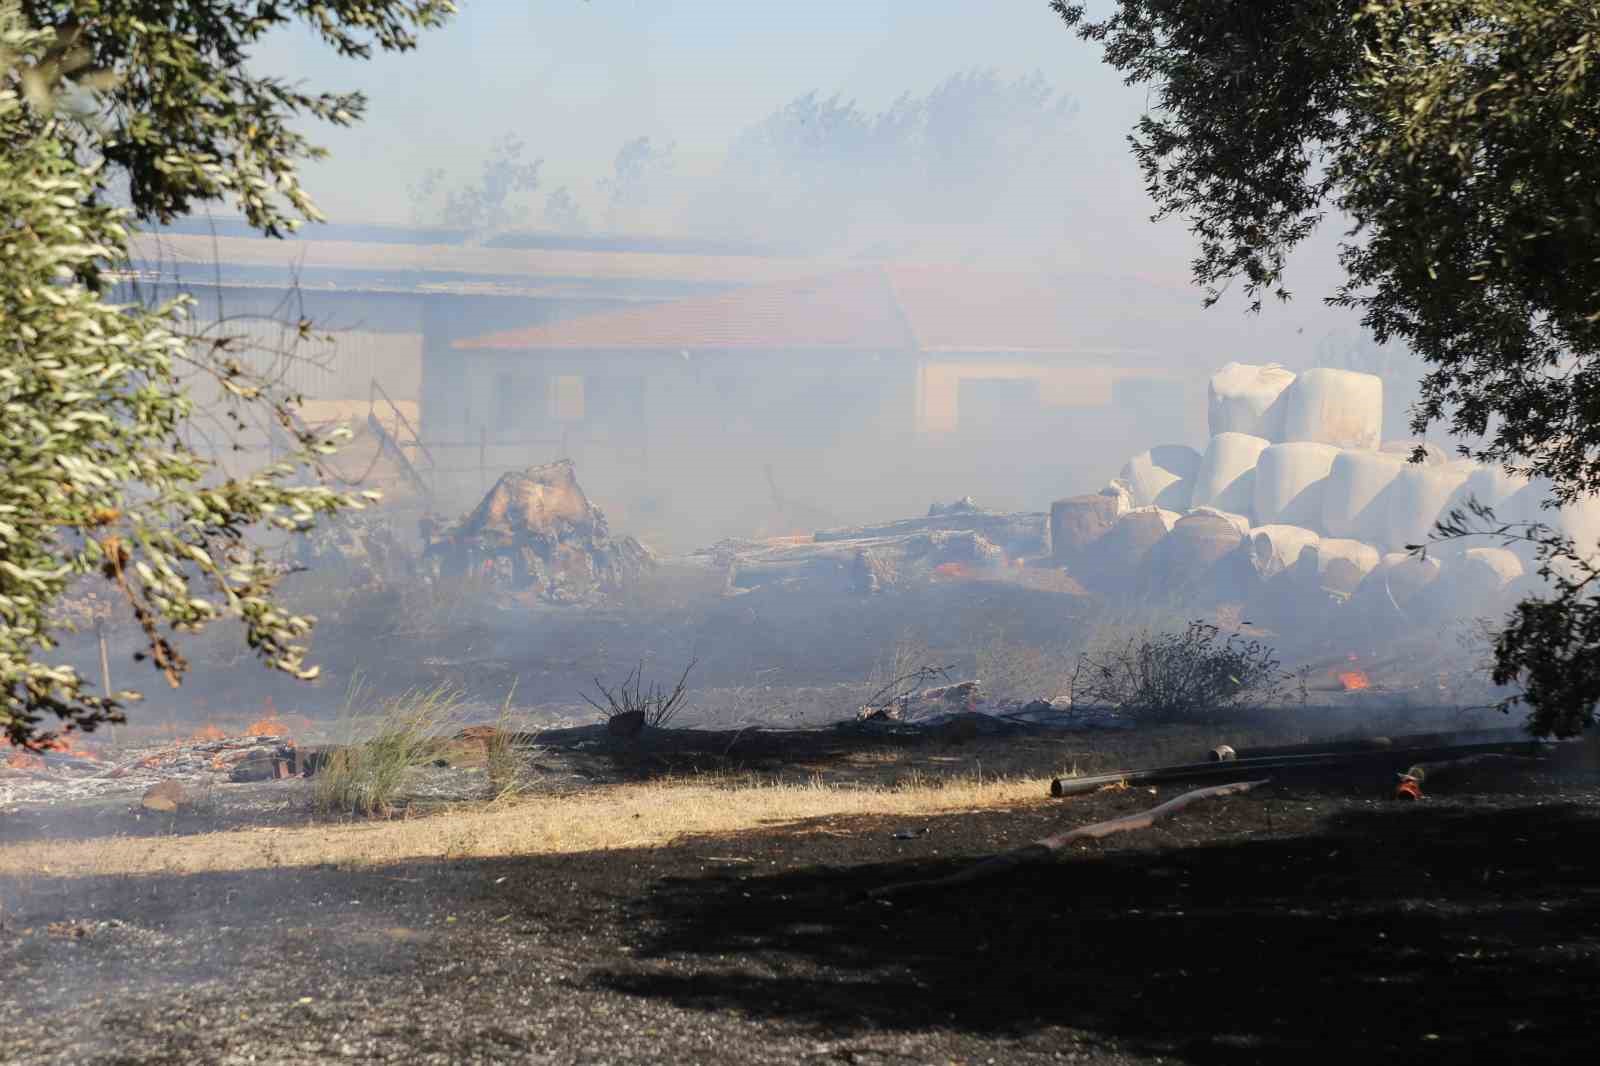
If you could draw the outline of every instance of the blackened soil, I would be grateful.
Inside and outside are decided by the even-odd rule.
[[[1149,807],[1160,800],[1142,789],[901,823],[876,819],[838,819],[658,849],[482,861],[67,881],[40,874],[23,885],[0,885],[12,898],[0,915],[0,1061],[8,1063],[300,1063],[332,1061],[610,1063],[1461,1062],[1589,1062],[1600,990],[1600,791],[1546,784],[1491,792],[1466,781],[1454,794],[1405,805],[1377,796],[1275,786],[1197,806],[1156,828],[1083,845],[1060,862],[953,889],[873,901],[870,888],[952,872],[981,857],[1066,827]]]

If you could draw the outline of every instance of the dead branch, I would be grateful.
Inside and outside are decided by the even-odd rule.
[[[581,692],[582,699],[611,720],[635,715],[641,724],[656,728],[664,728],[681,708],[687,693],[687,677],[698,661],[691,660],[670,692],[653,683],[647,690],[642,681],[643,661],[636,667],[616,690],[609,689],[597,678],[593,681],[605,701],[605,707]]]
[[[949,887],[1001,874],[1021,866],[1040,862],[1056,856],[1069,844],[1079,840],[1100,839],[1117,833],[1147,828],[1201,800],[1239,794],[1268,783],[1270,778],[1200,788],[1190,791],[1148,810],[1064,831],[1011,851],[1006,852],[944,877],[880,887],[869,894],[874,898],[882,898],[915,890]]]

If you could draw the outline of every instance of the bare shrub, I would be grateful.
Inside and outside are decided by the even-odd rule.
[[[377,701],[370,709],[360,709],[366,687],[358,679],[347,699],[343,729],[348,741],[329,755],[314,777],[314,803],[324,813],[349,813],[369,816],[391,813],[394,801],[410,772],[438,758],[446,738],[462,721],[462,693],[448,684],[413,690]]]
[[[1156,721],[1203,720],[1305,699],[1303,681],[1296,692],[1297,675],[1282,669],[1273,649],[1259,640],[1223,631],[1213,624],[1194,620],[1178,633],[1153,633],[1148,630],[1080,654],[1072,680],[1073,704],[1112,707],[1128,717]]]
[[[910,634],[903,634],[884,653],[876,663],[860,690],[864,695],[860,702],[863,709],[886,707],[904,700],[922,689],[938,684],[950,683],[954,664],[934,665],[934,655],[925,640]]]
[[[608,688],[596,678],[594,683],[604,701],[603,705],[584,694],[580,694],[589,705],[599,711],[610,720],[626,716],[635,716],[645,727],[664,729],[682,708],[687,691],[687,677],[698,660],[690,660],[675,686],[669,691],[654,683],[646,688],[642,681],[642,661],[615,690]]]

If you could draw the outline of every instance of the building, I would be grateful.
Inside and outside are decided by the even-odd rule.
[[[1187,297],[1150,282],[924,265],[879,264],[481,334],[426,353],[422,401],[427,435],[479,441],[486,466],[498,467],[554,439],[576,461],[589,491],[621,512],[630,528],[678,541],[752,532],[799,532],[830,524],[917,513],[934,501],[972,494],[985,506],[1043,508],[1054,495],[1077,491],[1149,436],[1151,420],[1167,420],[1178,440],[1196,434],[1188,419],[1204,362],[1183,363],[1177,339],[1157,325],[1160,304]]]
[[[289,240],[260,239],[240,223],[194,221],[138,239],[124,294],[149,300],[182,292],[194,299],[199,332],[241,336],[252,361],[307,397],[307,418],[366,425],[369,411],[397,438],[425,485],[419,496],[446,512],[467,508],[505,470],[566,456],[575,457],[585,486],[622,527],[674,545],[754,531],[789,532],[925,509],[931,501],[971,494],[992,507],[1044,507],[1052,497],[1089,488],[1120,455],[1148,443],[1150,418],[1172,419],[1171,440],[1204,437],[1183,421],[1216,353],[1191,351],[1193,340],[1159,324],[1181,321],[1196,299],[1179,283],[984,268],[847,262],[695,240],[514,234],[479,243],[462,231],[323,224]],[[298,335],[301,318],[314,324],[312,337]]]
[[[475,491],[483,478],[477,437],[457,439],[429,425],[422,403],[425,364],[448,373],[452,343],[483,332],[699,295],[816,272],[816,262],[718,242],[641,237],[510,234],[479,244],[466,231],[385,226],[317,225],[283,241],[262,238],[240,222],[190,219],[172,227],[135,237],[131,267],[122,277],[118,298],[153,302],[184,294],[193,301],[193,328],[202,338],[235,337],[237,357],[305,397],[307,419],[364,421],[369,409],[381,410],[386,426],[414,426],[429,442],[441,491]],[[271,446],[264,432],[247,441],[246,462]],[[203,381],[194,382],[201,403],[214,402]],[[302,319],[313,325],[309,336],[298,329]],[[242,460],[219,448],[229,463]]]

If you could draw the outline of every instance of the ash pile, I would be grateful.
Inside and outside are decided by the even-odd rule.
[[[1296,374],[1281,366],[1229,363],[1209,382],[1209,438],[1202,451],[1182,444],[1160,445],[1131,458],[1100,493],[1056,501],[1050,515],[1054,561],[1092,590],[1106,595],[1178,599],[1191,605],[1243,604],[1257,622],[1284,627],[1307,623],[1359,633],[1418,631],[1454,619],[1499,614],[1518,599],[1544,588],[1530,551],[1486,538],[1432,545],[1422,558],[1406,549],[1428,541],[1437,523],[1474,498],[1493,507],[1502,523],[1543,521],[1587,544],[1600,540],[1600,500],[1590,499],[1556,511],[1541,507],[1551,487],[1466,460],[1453,460],[1431,443],[1383,437],[1383,380],[1373,375],[1323,367]]]
[[[725,593],[737,595],[768,587],[804,587],[809,589],[866,594],[939,578],[1000,577],[1021,562],[1049,558],[1049,514],[984,510],[969,496],[948,504],[934,504],[924,516],[871,525],[825,530],[809,536],[752,540],[725,540],[691,557],[701,565],[726,573]]]
[[[1114,707],[1075,705],[1071,698],[1046,697],[1033,699],[1002,698],[986,692],[978,678],[928,687],[901,687],[899,681],[925,680],[939,671],[924,669],[883,688],[858,709],[854,720],[837,723],[834,728],[884,734],[929,734],[955,740],[1004,735],[1040,729],[1074,730],[1131,728],[1134,722],[1118,715]]]
[[[604,512],[587,498],[577,480],[573,463],[567,460],[504,474],[474,510],[454,526],[440,530],[430,523],[424,529],[423,566],[445,581],[481,577],[519,601],[558,604],[589,604],[621,591],[657,565],[653,552],[630,536],[611,534]]]
[[[115,759],[76,744],[35,752],[12,749],[0,759],[0,810],[19,805],[52,805],[81,800],[124,796],[154,811],[170,811],[219,784],[280,780],[300,775],[304,771],[303,755],[283,734],[265,732],[241,736],[211,736],[137,746],[120,751]]]

